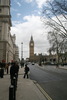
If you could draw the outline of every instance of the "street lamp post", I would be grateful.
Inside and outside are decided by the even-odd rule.
[[[21,61],[23,57],[23,41],[21,44]]]

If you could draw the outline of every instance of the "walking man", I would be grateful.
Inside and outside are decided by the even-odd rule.
[[[27,79],[28,77],[29,68],[26,63],[25,68],[24,79],[27,75]]]

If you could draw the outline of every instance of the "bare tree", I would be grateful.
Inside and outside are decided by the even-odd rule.
[[[60,54],[65,53],[67,49],[67,44],[66,44],[64,39],[62,38],[63,37],[58,34],[60,32],[53,30],[55,31],[52,31],[48,32],[48,36],[49,42],[51,45],[52,46],[48,49],[56,53],[57,57],[57,64],[59,64],[59,60]]]
[[[51,49],[52,51],[57,53],[57,55],[60,51],[61,45],[63,43],[63,39],[62,38],[58,33],[57,31],[50,31],[49,33],[48,31],[48,36],[49,42],[51,45]]]
[[[47,1],[43,8],[43,12],[42,15],[43,13],[42,19],[43,17],[43,22],[47,25],[55,30],[59,31],[59,33],[57,34],[59,34],[64,38],[67,40],[67,0],[50,0],[52,1]],[[46,23],[44,19],[47,18]]]

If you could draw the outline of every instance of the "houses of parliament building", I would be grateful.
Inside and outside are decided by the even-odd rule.
[[[29,61],[32,62],[39,62],[37,63],[42,62],[46,62],[44,63],[48,62],[49,63],[50,62],[56,64],[58,61],[58,56],[55,54],[51,54],[51,51],[48,56],[47,54],[45,55],[40,54],[38,55],[34,54],[34,47],[35,49],[33,37],[32,35],[29,43]],[[65,57],[64,62],[65,63],[67,63],[67,57]],[[62,60],[60,56],[60,63],[62,63]],[[64,56],[64,55],[63,54],[63,56]]]
[[[51,53],[48,57],[48,55],[44,55],[40,54],[38,55],[34,54],[34,41],[32,35],[29,43],[29,61],[34,62],[45,61],[56,60],[56,56],[55,55],[51,55]]]

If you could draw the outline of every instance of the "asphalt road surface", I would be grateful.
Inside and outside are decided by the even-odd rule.
[[[39,67],[37,66],[39,65],[30,65],[32,64],[28,65],[30,69],[30,77],[33,81],[34,80],[38,82],[39,85],[40,83],[40,85],[48,94],[52,99],[53,100],[67,100],[67,70],[59,69],[55,67],[47,66],[44,67],[44,69]]]

